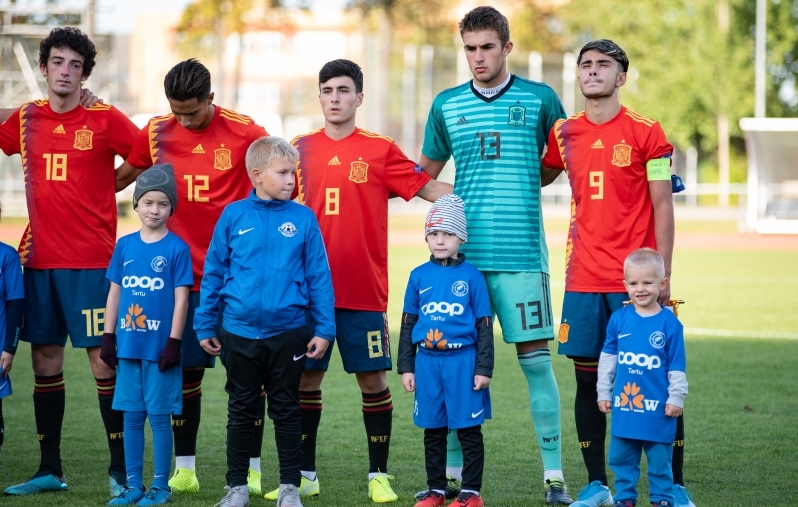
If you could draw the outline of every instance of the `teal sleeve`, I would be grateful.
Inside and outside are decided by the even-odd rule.
[[[543,149],[546,144],[548,136],[556,121],[567,117],[563,105],[555,93],[548,87],[546,95],[541,97],[543,104],[540,111],[540,116],[536,134],[539,154],[542,157]]]
[[[425,130],[424,140],[422,150],[422,154],[431,160],[448,161],[452,153],[451,144],[448,132],[439,102],[436,98],[430,110]]]

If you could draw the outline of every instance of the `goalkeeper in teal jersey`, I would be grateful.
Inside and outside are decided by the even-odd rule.
[[[565,117],[564,109],[553,90],[546,85],[521,78],[508,73],[506,59],[513,47],[506,18],[492,7],[478,7],[465,15],[459,25],[473,80],[443,92],[436,97],[429,114],[420,163],[430,175],[437,176],[450,157],[454,158],[456,173],[453,191],[465,200],[469,240],[461,249],[485,276],[493,310],[502,326],[504,342],[516,344],[519,362],[528,383],[532,418],[543,462],[546,505],[571,504],[562,474],[561,451],[560,399],[547,342],[554,338],[549,285],[548,255],[540,207],[540,161],[548,133],[556,120]],[[457,480],[462,467],[462,455],[454,435],[450,434],[447,473]]]

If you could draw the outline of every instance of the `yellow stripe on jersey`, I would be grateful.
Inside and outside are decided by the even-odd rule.
[[[156,130],[159,124],[170,119],[175,115],[172,114],[167,114],[167,115],[156,117],[151,119],[148,124],[148,138],[150,147],[150,151],[151,157],[153,164],[157,163],[158,158],[156,155],[157,150],[158,152],[157,140],[155,139],[156,135]]]
[[[49,99],[40,99],[32,101],[33,104],[39,107],[43,106],[49,103]]]
[[[637,122],[645,124],[650,127],[656,122],[653,120],[638,114],[632,111],[627,109],[625,113],[628,116],[633,120]]]
[[[319,128],[319,129],[313,131],[306,134],[298,135],[291,140],[291,144],[296,148],[299,139],[305,137],[311,136],[320,132],[324,129],[323,128]]]
[[[244,116],[234,112],[223,109],[220,112],[220,117],[231,121],[247,125],[251,122],[251,118]]]
[[[363,129],[361,129],[363,128],[359,129],[359,134],[370,138],[378,138],[383,139],[389,142],[393,143],[394,141],[393,139],[387,136],[380,135]]]
[[[564,170],[567,172],[568,169],[565,162],[564,156],[564,152],[565,148],[562,144],[563,139],[561,138],[560,133],[562,126],[567,119],[559,119],[555,121],[553,128],[555,132],[555,137],[557,144],[558,151],[561,159],[563,163]]]
[[[89,108],[86,109],[86,111],[105,111],[110,110],[111,106],[106,104],[98,103],[93,106]]]

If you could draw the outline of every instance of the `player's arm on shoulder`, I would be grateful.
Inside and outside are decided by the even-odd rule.
[[[421,156],[419,165],[429,174],[432,179],[437,179],[445,166],[447,161],[433,160],[422,154]]]
[[[670,283],[675,229],[672,190],[670,178],[666,180],[659,180],[649,181],[649,189],[653,207],[655,235],[657,250],[663,257],[665,266],[665,275],[669,280],[664,290],[661,291],[658,301],[664,305],[670,298]]]
[[[116,184],[115,191],[119,192],[123,190],[133,183],[138,176],[146,170],[146,168],[137,168],[132,166],[125,160],[116,170]]]
[[[448,183],[439,181],[435,179],[431,179],[418,191],[416,195],[421,198],[430,202],[435,202],[436,200],[444,195],[453,193],[453,186]]]

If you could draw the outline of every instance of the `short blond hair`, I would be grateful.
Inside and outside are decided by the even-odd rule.
[[[255,167],[262,171],[273,163],[274,159],[279,159],[296,164],[299,159],[299,153],[292,145],[282,138],[273,136],[265,136],[254,141],[247,150],[245,160],[245,165],[250,176],[252,176],[252,171]]]
[[[654,266],[660,279],[665,277],[665,269],[663,257],[655,250],[650,248],[641,248],[634,251],[628,255],[624,262],[624,273],[629,266]]]

